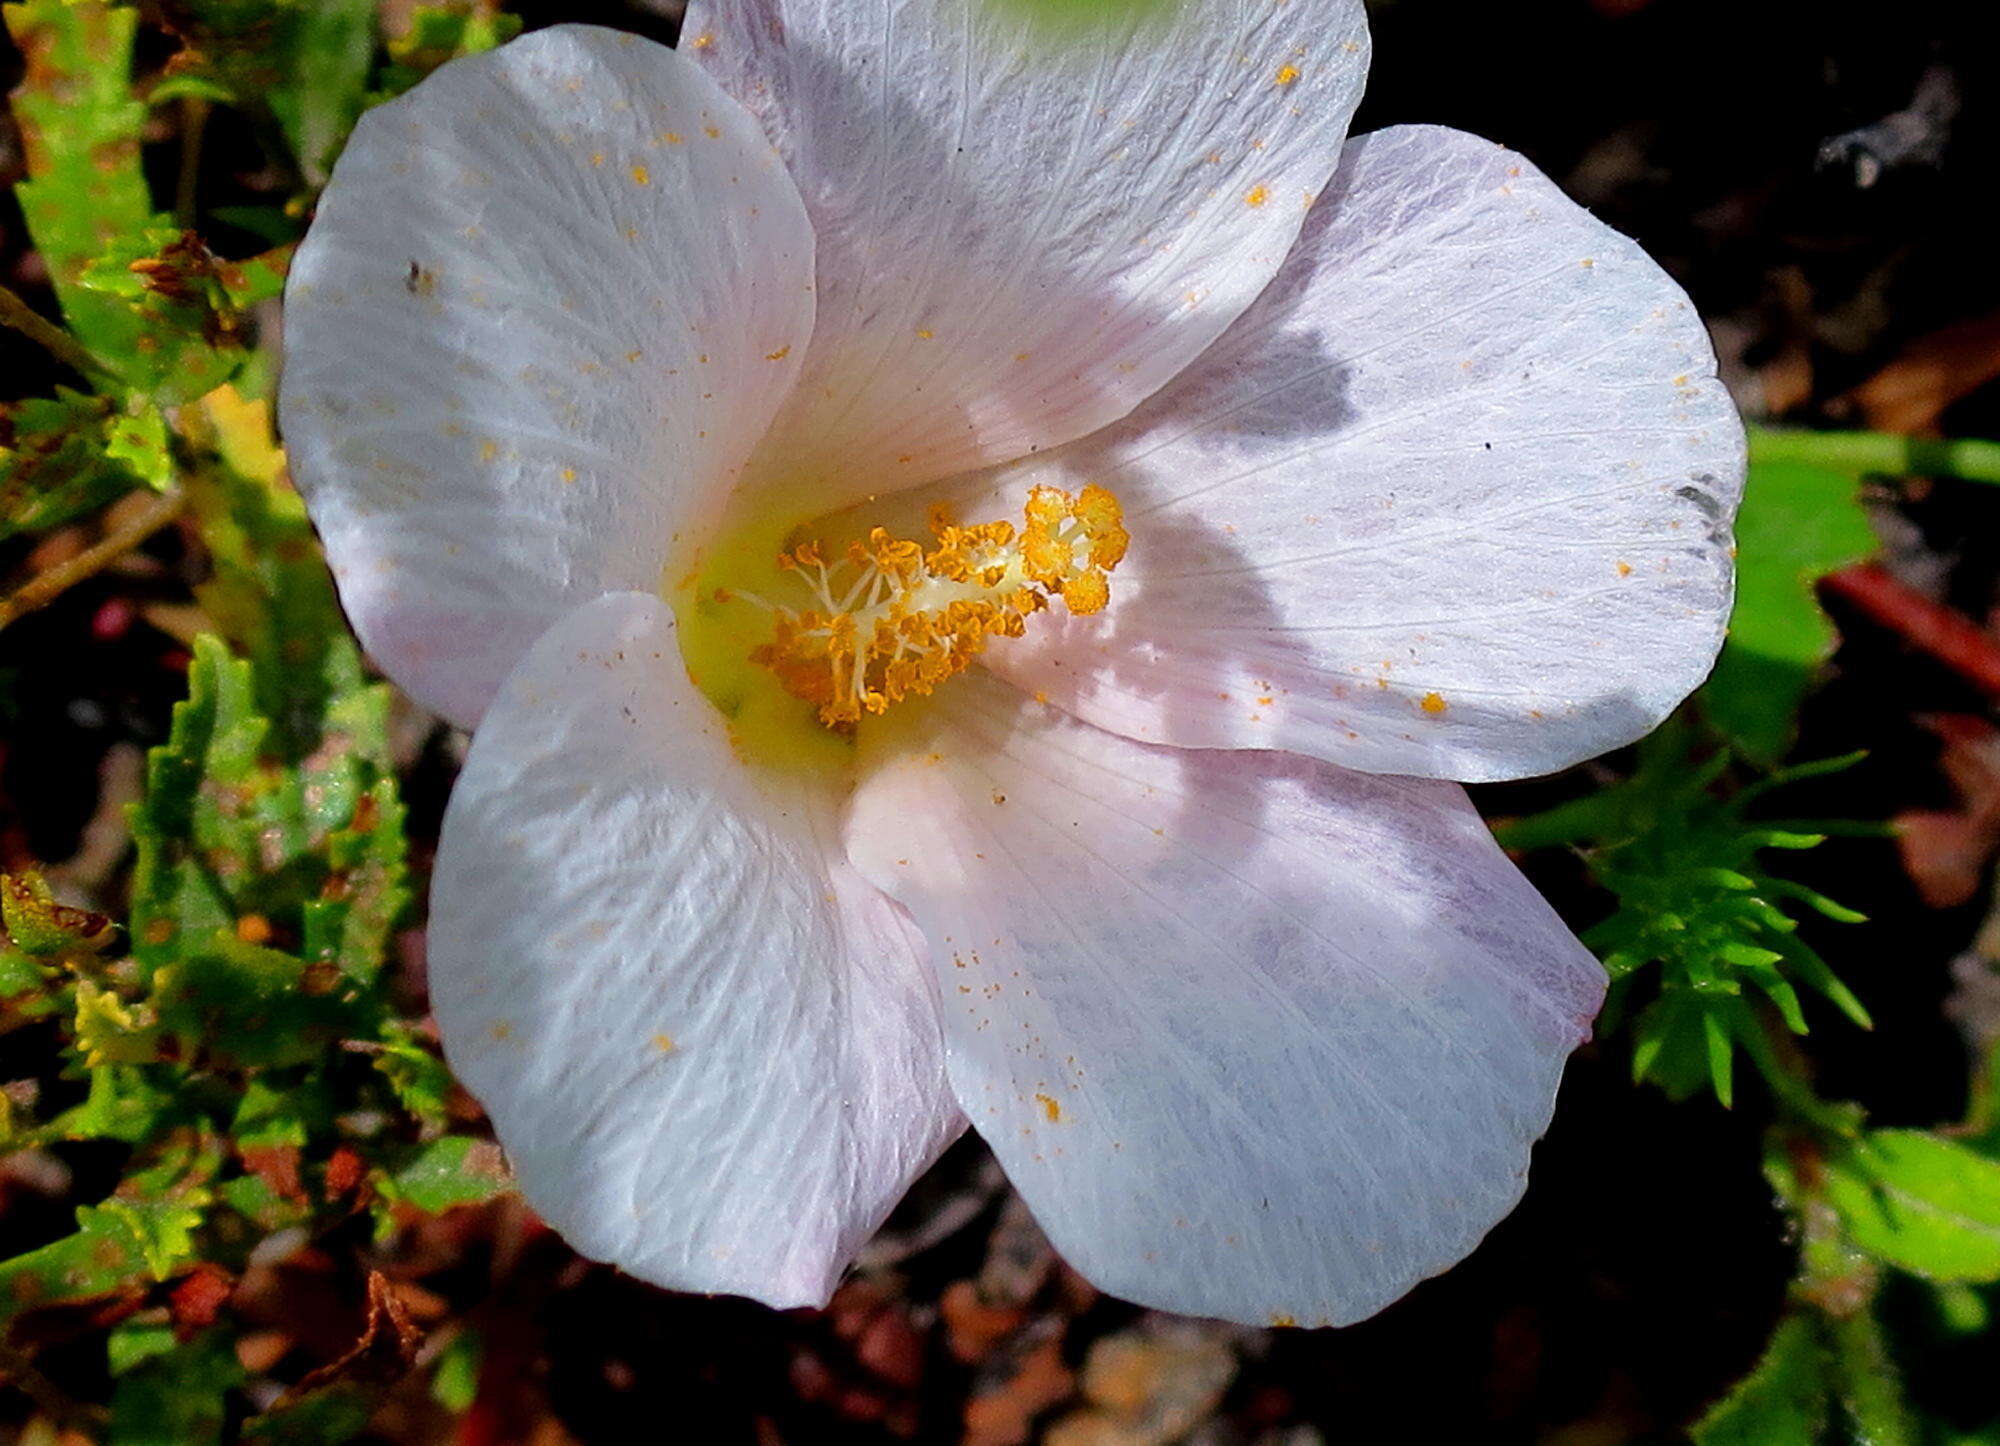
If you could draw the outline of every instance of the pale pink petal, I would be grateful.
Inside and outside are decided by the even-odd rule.
[[[310,505],[357,632],[383,667],[418,700],[469,727],[520,654],[566,607],[610,589],[658,589],[676,535],[712,512],[791,386],[812,331],[812,235],[795,187],[754,121],[685,58],[643,39],[565,25],[447,65],[405,97],[367,114],[339,162],[288,281],[281,416],[295,477]]]
[[[1356,140],[1282,276],[1214,350],[1126,422],[1059,453],[962,488],[967,516],[1010,516],[1029,484],[1100,482],[1123,497],[1133,541],[1104,615],[1035,626],[1028,639],[991,650],[991,667],[1094,723],[1140,738],[1186,746],[1290,749],[1370,771],[1484,780],[1548,772],[1643,736],[1708,673],[1733,598],[1730,525],[1744,478],[1744,437],[1699,318],[1677,286],[1631,242],[1597,222],[1518,155],[1457,131],[1405,127]]]
[[[1146,1305],[1249,1322],[1346,1323],[1366,1316],[1466,1254],[1521,1195],[1532,1143],[1546,1127],[1566,1055],[1586,1034],[1605,987],[1602,969],[1501,853],[1456,785],[1355,773],[1283,754],[1162,749],[1101,732],[975,673],[942,689],[934,709],[885,724],[847,822],[849,854],[867,876],[906,903],[926,933],[943,995],[951,1086],[1058,1248],[1094,1284]]]
[[[686,680],[668,608],[655,597],[626,593],[598,599],[561,620],[525,657],[487,713],[446,815],[433,886],[429,980],[450,1064],[487,1108],[528,1201],[581,1252],[667,1288],[750,1295],[778,1307],[823,1303],[844,1266],[914,1178],[962,1126],[943,1083],[936,997],[909,920],[841,860],[828,797],[765,791],[733,756],[722,719]]]
[[[792,167],[819,236],[819,323],[800,391],[773,436],[772,468],[834,490],[831,505],[1046,449],[1114,421],[1180,371],[1227,327],[1269,282],[1295,239],[1309,201],[1330,176],[1366,74],[1367,36],[1361,0],[1208,0],[1160,5],[1078,4],[1073,27],[1039,25],[1021,0],[693,0],[681,44],[762,120]]]

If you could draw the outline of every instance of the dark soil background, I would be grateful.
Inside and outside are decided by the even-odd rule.
[[[1367,1323],[1340,1331],[1274,1333],[1170,1324],[1094,1294],[1059,1268],[1013,1209],[976,1141],[957,1147],[892,1220],[889,1235],[829,1311],[776,1314],[740,1301],[673,1297],[580,1262],[514,1204],[458,1213],[384,1258],[362,1239],[321,1241],[277,1275],[275,1311],[303,1329],[343,1330],[362,1260],[405,1282],[434,1321],[471,1320],[487,1333],[487,1374],[471,1415],[453,1422],[415,1388],[383,1415],[376,1440],[404,1442],[1013,1443],[1456,1441],[1594,1443],[1670,1440],[1754,1362],[1781,1306],[1794,1252],[1759,1166],[1765,1102],[1747,1087],[1731,1111],[1629,1085],[1626,1041],[1613,1037],[1578,1054],[1524,1204],[1470,1260]],[[1797,422],[2000,437],[2000,281],[1993,216],[2000,171],[2000,23],[1991,4],[1943,0],[1856,4],[1713,0],[1383,0],[1375,9],[1376,69],[1358,130],[1417,121],[1458,125],[1520,149],[1681,279],[1714,327],[1726,373],[1748,413]],[[198,562],[173,533],[0,635],[0,864],[70,862],[74,884],[116,892],[121,860],[90,857],[93,824],[132,790],[139,750],[159,742],[184,683],[185,646],[164,623]],[[1813,941],[1874,1010],[1877,1029],[1863,1034],[1827,1016],[1807,1045],[1825,1095],[1862,1101],[1880,1123],[1936,1124],[1964,1110],[1967,1049],[1947,1010],[1953,959],[1973,943],[1988,892],[1925,903],[1907,842],[1837,839],[1797,864],[1799,877],[1871,916],[1867,926],[1818,928]],[[1798,758],[1870,749],[1861,768],[1798,789],[1799,814],[1868,819],[1959,809],[1933,715],[1956,715],[1961,756],[1992,739],[1989,699],[1886,629],[1847,615],[1830,681],[1810,705]],[[1889,562],[1924,594],[1986,620],[2000,569],[2000,490],[1908,483],[1884,497]],[[1968,1430],[2000,1417],[2000,1371],[1986,1361],[1926,1349],[1911,1361],[1932,1411]],[[450,775],[450,748],[416,730],[408,786],[420,850],[433,835]],[[265,184],[251,137],[230,137],[217,118],[203,183],[254,197]],[[610,3],[528,3],[528,23],[585,18],[670,37],[673,17]],[[1111,1435],[1080,1407],[1079,1380],[1098,1401],[1122,1390],[1160,1405],[1153,1434]],[[40,304],[47,296],[10,201],[0,201],[0,279]],[[62,1230],[73,1202],[12,1195],[0,1231],[13,1241]],[[1584,775],[1480,792],[1495,817],[1534,810],[1589,786]],[[1537,876],[1579,928],[1606,907],[1559,858]],[[0,371],[27,393],[46,364],[25,341],[0,331]],[[1973,797],[1964,845],[1983,878],[1994,826]],[[18,578],[35,564],[24,544],[0,552],[0,573]],[[0,180],[18,178],[19,148],[0,137]],[[1925,1301],[1911,1298],[1907,1340],[1926,1340]],[[1116,1335],[1134,1348],[1108,1366],[1092,1346]],[[77,1157],[73,1192],[90,1199],[91,1160]],[[44,1362],[79,1381],[101,1365]],[[171,195],[172,137],[157,156]]]

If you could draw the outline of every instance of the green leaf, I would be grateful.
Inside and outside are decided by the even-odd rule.
[[[1878,1130],[1828,1161],[1822,1188],[1855,1245],[1884,1262],[1935,1282],[2000,1282],[2000,1165],[1957,1143],[1917,1130]]]
[[[1805,1312],[1791,1312],[1781,1320],[1756,1367],[1689,1431],[1695,1446],[1819,1446],[1828,1422],[1830,1398],[1828,1376],[1831,1363],[1816,1316]]]
[[[111,1064],[136,1064],[152,1062],[159,1057],[158,1030],[148,1016],[148,1011],[134,1009],[113,992],[85,979],[75,985],[74,1043],[89,1068],[95,1070]]]
[[[353,1383],[336,1382],[292,1404],[279,1406],[246,1422],[242,1440],[262,1446],[337,1446],[363,1433],[377,1405],[373,1392]]]
[[[58,903],[39,874],[31,873],[0,874],[0,917],[15,948],[44,960],[74,954],[94,954],[108,946],[115,937],[115,927],[107,916]]]
[[[105,1446],[205,1446],[222,1441],[229,1410],[228,1392],[242,1384],[246,1377],[226,1332],[211,1329],[184,1345],[173,1345],[169,1334],[170,1349],[147,1360],[121,1377],[113,1394],[110,1429]]]
[[[295,0],[280,13],[276,49],[285,69],[284,79],[268,98],[308,182],[317,188],[325,183],[337,153],[366,104],[368,80],[375,50],[376,0]]]
[[[460,56],[481,53],[513,39],[523,28],[520,16],[489,12],[467,3],[453,6],[419,5],[411,15],[407,32],[391,39],[388,46],[391,62],[379,75],[376,100],[385,100],[406,92],[442,64]]]
[[[125,379],[160,405],[176,405],[207,394],[236,375],[250,357],[247,308],[278,292],[289,260],[289,247],[244,263],[223,262],[192,232],[179,229],[162,217],[119,238],[80,272],[79,284],[93,293],[116,301],[128,311],[132,335],[130,359],[120,368]]]
[[[382,1031],[380,1047],[374,1056],[375,1067],[383,1074],[400,1105],[429,1130],[440,1130],[448,1123],[448,1101],[454,1083],[448,1069],[434,1049],[425,1045],[410,1025],[391,1021]]]
[[[277,1064],[306,1046],[254,1035],[279,1015],[323,1044],[328,1031],[355,1027],[353,982],[369,979],[380,966],[395,921],[406,901],[402,812],[386,750],[387,690],[363,683],[350,643],[341,648],[343,678],[317,731],[315,752],[295,767],[272,755],[273,728],[258,706],[256,671],[211,636],[196,639],[188,699],[176,708],[169,739],[148,758],[148,794],[132,815],[138,850],[132,918],[136,954],[150,970],[185,963],[161,1012],[162,1025],[182,1030],[224,1027],[240,1059]],[[294,945],[301,959],[262,945],[279,938]]]
[[[73,1139],[112,1139],[136,1144],[154,1137],[164,1120],[177,1113],[177,1097],[143,1067],[108,1064],[89,1070],[89,1092],[83,1103],[57,1116],[42,1133],[55,1137]]]
[[[480,1333],[468,1328],[457,1332],[439,1353],[436,1359],[431,1388],[432,1398],[455,1415],[461,1415],[470,1409],[477,1398],[480,1373],[484,1358],[484,1339]]]
[[[172,475],[165,421],[157,408],[141,402],[133,412],[121,411],[111,400],[59,388],[54,398],[30,398],[0,406],[0,540],[19,534],[49,530],[91,512],[138,488],[163,489]]]
[[[163,1320],[132,1319],[122,1322],[112,1328],[106,1339],[108,1369],[114,1376],[123,1375],[147,1361],[173,1352],[176,1346],[176,1337],[173,1325]]]
[[[346,1035],[366,1028],[364,1002],[354,987],[333,977],[318,977],[294,955],[241,941],[233,932],[218,932],[205,942],[187,944],[176,961],[155,973],[159,1029],[179,1036],[184,1057],[210,1051],[241,1067],[268,1068],[309,1062],[322,1057]]]
[[[0,1263],[0,1320],[25,1308],[63,1302],[85,1300],[161,1281],[196,1258],[193,1236],[210,1196],[198,1188],[173,1199],[114,1198],[98,1206],[81,1206],[76,1213],[78,1231],[40,1248]]]
[[[1826,573],[1870,555],[1878,544],[1858,497],[1857,480],[1849,473],[1792,461],[1770,461],[1753,467],[1737,523],[1737,596],[1726,647],[1701,697],[1703,711],[1749,758],[1771,765],[1787,753],[1796,734],[1798,708],[1833,647],[1834,631],[1814,596],[1814,584]]]
[[[512,1188],[512,1181],[503,1168],[497,1148],[490,1142],[467,1136],[447,1136],[417,1147],[407,1158],[378,1181],[378,1193],[389,1203],[406,1203],[433,1215],[458,1206],[481,1203]]]
[[[14,189],[35,245],[46,262],[65,316],[83,346],[120,371],[134,359],[137,328],[129,306],[82,286],[82,272],[91,260],[147,224],[153,210],[141,166],[139,142],[145,109],[131,92],[130,73],[138,12],[133,8],[90,0],[25,0],[5,7],[5,22],[26,62],[23,77],[11,100],[26,154],[29,179]]]
[[[1746,1051],[1775,1089],[1793,1088],[1781,1058],[1762,1044],[1764,1026],[1752,1001],[1762,996],[1792,1033],[1804,1034],[1810,1024],[1800,993],[1807,988],[1823,996],[1864,1028],[1868,1017],[1861,1004],[1798,933],[1798,922],[1782,905],[1791,902],[1836,920],[1854,913],[1771,873],[1761,858],[1767,850],[1816,847],[1825,834],[1758,821],[1749,813],[1773,787],[1853,765],[1852,756],[1770,775],[1728,794],[1733,755],[1721,740],[1683,713],[1641,743],[1632,776],[1539,815],[1503,825],[1495,832],[1506,847],[1568,845],[1578,848],[1594,879],[1618,899],[1615,913],[1583,934],[1612,977],[1611,1018],[1633,1011],[1633,1074],[1682,1099],[1707,1089],[1726,1105],[1734,1098],[1734,1054]]]

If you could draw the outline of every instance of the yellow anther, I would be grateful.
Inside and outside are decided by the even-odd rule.
[[[1104,572],[1093,570],[1070,579],[1063,584],[1062,596],[1071,613],[1079,615],[1088,615],[1102,611],[1109,603],[1108,581]]]
[[[935,508],[930,522],[936,540],[931,549],[878,528],[845,549],[845,560],[827,566],[819,543],[806,542],[779,556],[778,565],[812,591],[814,605],[800,610],[772,603],[772,640],[750,654],[753,661],[770,669],[788,692],[812,704],[825,726],[845,729],[909,696],[921,696],[972,664],[992,637],[1019,637],[1030,617],[1059,595],[1073,614],[1099,613],[1109,602],[1108,572],[1122,559],[1129,543],[1117,498],[1103,487],[1089,486],[1076,496],[1054,487],[1038,486],[1029,493],[1020,530],[1004,520],[957,527]]]

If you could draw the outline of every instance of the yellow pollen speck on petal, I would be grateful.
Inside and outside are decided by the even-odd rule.
[[[670,1035],[663,1033],[655,1033],[651,1038],[651,1046],[660,1053],[664,1054],[672,1052],[676,1047],[674,1039]]]
[[[593,152],[589,158],[590,165],[594,168],[600,168],[605,164],[606,158],[604,152]]]
[[[719,139],[722,133],[719,128],[713,125],[704,126],[704,132],[707,137],[711,139]]]
[[[578,478],[577,469],[570,467],[564,467],[560,474],[561,481],[565,484],[573,484]]]
[[[924,328],[918,328],[915,335],[920,339],[927,340],[933,339],[935,334],[932,330]]]
[[[1281,87],[1290,86],[1298,79],[1300,73],[1297,67],[1290,64],[1285,64],[1278,69],[1274,78],[1274,84]]]
[[[705,32],[688,42],[690,49],[704,50],[713,46],[716,38],[712,32]]]
[[[1268,187],[1261,183],[1251,188],[1245,196],[1245,203],[1252,207],[1261,207],[1269,201],[1270,193]]]
[[[503,1042],[512,1036],[513,1028],[512,1023],[503,1019],[495,1022],[490,1026],[489,1033],[491,1038],[497,1042]]]
[[[1061,1104],[1054,1098],[1046,1094],[1038,1093],[1035,1097],[1042,1107],[1046,1120],[1051,1123],[1060,1122],[1062,1115]]]
[[[771,353],[766,354],[766,360],[774,362],[782,360],[788,356],[793,348],[788,344]]]
[[[1448,705],[1442,695],[1435,691],[1427,693],[1423,698],[1420,705],[1424,712],[1433,715],[1438,715],[1445,712]]]
[[[1619,576],[1624,577],[1629,577],[1633,571],[1632,565],[1625,561],[1619,560],[1616,565]]]
[[[681,133],[673,131],[663,132],[662,139],[666,144],[673,145],[683,144],[684,138]]]
[[[490,463],[498,457],[499,451],[498,444],[490,439],[481,443],[479,454],[481,461]]]
[[[633,180],[638,186],[650,186],[651,178],[648,168],[640,164],[634,164],[630,173]]]
[[[1296,1328],[1298,1323],[1295,1317],[1287,1314],[1273,1314],[1270,1319],[1271,1328],[1283,1329]]]

